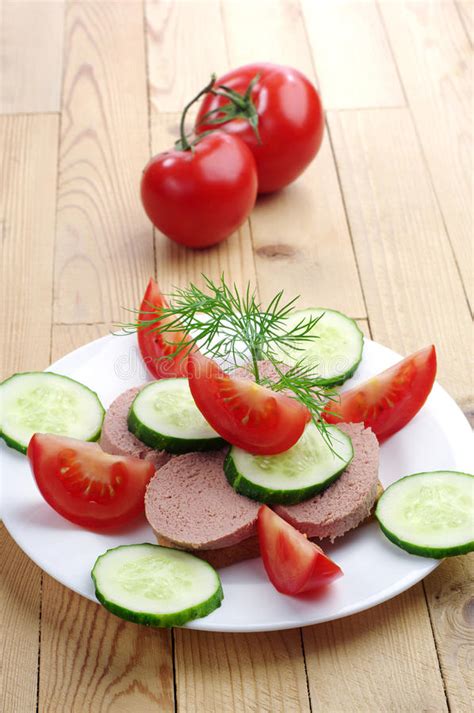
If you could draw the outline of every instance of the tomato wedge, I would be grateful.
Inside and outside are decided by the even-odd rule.
[[[308,420],[308,409],[293,398],[271,390],[246,379],[234,378],[222,371],[216,363],[198,352],[192,352],[188,358],[188,377],[191,391],[197,406],[210,425],[228,442],[254,454],[268,455],[275,454],[288,450],[301,436]]]
[[[54,510],[68,520],[83,527],[96,530],[124,525],[139,515],[144,509],[144,498],[146,487],[156,470],[152,463],[129,457],[114,456],[103,452],[99,445],[61,436],[37,433],[31,438],[27,453],[38,488],[46,501]]]
[[[324,554],[323,550],[288,523],[267,506],[262,504],[258,513],[258,534],[261,554],[266,572],[274,587],[282,594],[293,595],[314,590],[333,581],[344,574],[339,566]]]
[[[328,423],[349,422],[364,422],[366,427],[371,427],[380,442],[404,427],[419,411],[425,402],[432,388],[436,375],[437,363],[435,347],[432,345],[415,353],[374,377],[341,394],[339,402],[329,402],[323,415]]]
[[[174,357],[178,344],[182,343],[186,338],[184,332],[170,332],[165,335],[156,331],[156,325],[145,326],[147,322],[160,316],[161,308],[169,306],[155,281],[151,278],[148,284],[140,309],[139,317],[138,342],[141,354],[146,366],[153,377],[157,379],[176,377],[186,377],[186,354],[182,351]]]

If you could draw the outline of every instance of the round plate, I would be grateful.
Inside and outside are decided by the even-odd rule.
[[[332,545],[326,544],[325,550],[342,568],[345,575],[317,597],[289,597],[279,594],[268,581],[260,559],[243,562],[221,570],[225,598],[222,607],[207,617],[187,624],[191,629],[226,632],[269,631],[303,626],[336,619],[364,610],[391,598],[419,581],[437,566],[437,561],[411,555],[397,548],[384,537],[374,521],[361,526]],[[55,513],[43,500],[37,489],[25,457],[2,443],[0,447],[3,518],[9,532],[26,554],[46,572],[65,586],[95,602],[90,572],[97,556],[109,548],[128,543],[154,542],[153,534],[145,519],[119,535],[93,533],[73,525]],[[456,404],[439,385],[435,386],[423,409],[406,427],[382,445],[380,455],[380,480],[386,486],[403,476],[416,472],[443,469],[471,471],[472,436],[468,422]],[[51,365],[50,370],[73,377],[96,391],[105,406],[126,389],[144,383],[148,378],[137,348],[135,335],[119,336],[110,335],[85,345]],[[370,340],[365,340],[363,359],[355,377],[346,383],[345,388],[380,372],[401,358],[396,353]]]

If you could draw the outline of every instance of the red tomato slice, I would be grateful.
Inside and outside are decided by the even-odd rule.
[[[172,356],[175,352],[178,344],[182,343],[185,339],[185,332],[170,332],[165,335],[157,333],[155,324],[148,327],[140,326],[138,330],[138,343],[142,357],[150,373],[156,379],[176,377],[186,377],[187,373],[186,366],[186,355],[183,351],[173,358]],[[142,325],[160,315],[161,308],[169,306],[155,281],[151,278],[148,284],[140,309],[138,323]]]
[[[144,510],[144,499],[146,487],[155,471],[152,463],[129,457],[114,456],[103,452],[99,445],[61,436],[36,433],[31,439],[27,451],[34,476],[39,489],[44,498],[53,509],[69,521],[87,528],[97,530],[124,525],[132,520]]]
[[[418,412],[425,402],[432,388],[436,375],[437,363],[435,347],[432,345],[415,353],[374,377],[341,394],[340,402],[328,402],[324,416],[325,420],[330,423],[347,422],[364,422],[366,427],[371,427],[379,441],[386,439],[404,427]]]
[[[266,572],[270,580],[276,589],[283,594],[293,595],[314,590],[333,581],[344,574],[337,564],[327,557],[321,549],[304,535],[284,520],[267,506],[263,504],[258,511],[258,531],[260,550]]]
[[[308,409],[294,399],[283,394],[277,393],[246,379],[233,378],[221,370],[216,363],[197,352],[192,352],[188,358],[188,377],[191,391],[197,406],[210,425],[228,442],[254,454],[270,455],[288,450],[301,436],[308,419]]]

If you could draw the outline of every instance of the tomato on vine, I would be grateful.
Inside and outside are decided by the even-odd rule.
[[[210,130],[217,128],[231,136],[239,139],[247,145],[255,158],[258,176],[258,193],[268,193],[278,190],[295,180],[315,157],[321,145],[324,128],[324,115],[320,97],[315,87],[301,72],[292,68],[269,63],[254,63],[232,70],[217,80],[212,90],[205,93],[196,119],[195,132],[204,135]]]
[[[180,127],[181,137],[174,148],[154,156],[144,169],[141,184],[141,197],[144,208],[152,223],[170,239],[187,247],[204,248],[221,242],[236,230],[247,218],[254,205],[257,191],[257,175],[255,163],[252,153],[245,143],[223,131],[215,131],[197,137],[191,141],[185,131],[185,120],[187,112],[192,104],[213,86],[214,77],[210,84],[199,93],[183,110]]]

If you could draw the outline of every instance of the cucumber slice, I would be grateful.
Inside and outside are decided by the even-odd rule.
[[[272,504],[295,504],[307,499],[327,488],[345,469],[354,457],[351,438],[334,426],[327,426],[327,432],[331,439],[331,448],[314,424],[310,423],[297,443],[287,451],[278,455],[262,456],[253,455],[235,446],[231,447],[224,463],[224,470],[229,482],[237,492],[257,501]]]
[[[9,446],[25,454],[32,434],[37,432],[58,434],[87,441],[95,441],[99,438],[105,411],[96,393],[82,384],[68,377],[50,372],[27,372],[15,374],[0,384],[0,435]]]
[[[296,362],[303,359],[318,368],[322,384],[330,386],[341,384],[354,374],[362,358],[363,342],[363,335],[359,328],[354,320],[335,310],[318,308],[311,308],[296,311],[289,316],[286,323],[287,329],[294,329],[300,321],[320,317],[311,334],[317,335],[317,339],[306,342],[302,349],[278,350],[278,356],[286,363]]]
[[[467,553],[474,550],[474,475],[453,471],[435,471],[414,474],[403,478],[390,485],[381,496],[376,508],[375,515],[384,534],[394,543],[408,552],[427,557],[440,558]]]
[[[105,608],[123,619],[148,626],[161,627],[180,626],[191,620],[206,616],[221,605],[223,598],[223,591],[218,573],[205,561],[184,551],[146,543],[120,546],[108,550],[97,559],[91,573],[97,598]]]
[[[128,428],[137,438],[150,447],[176,454],[197,451],[203,451],[221,448],[225,442],[211,427],[204,418],[195,403],[186,378],[169,378],[153,382],[141,390],[132,403],[128,418]]]

